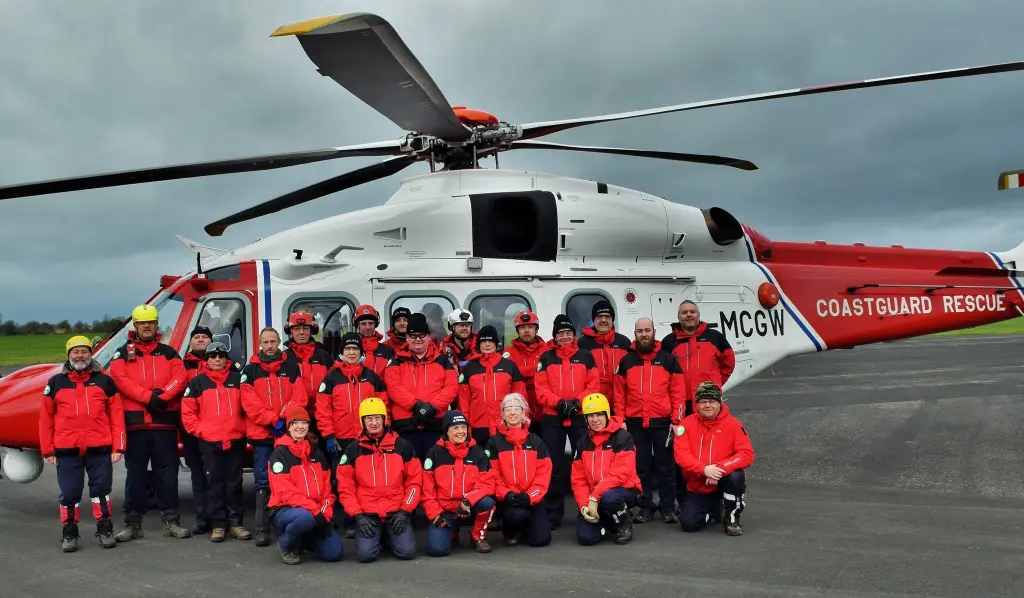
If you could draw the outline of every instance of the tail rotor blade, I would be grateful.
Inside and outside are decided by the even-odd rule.
[[[288,193],[284,195],[228,216],[205,226],[205,231],[212,236],[220,236],[229,226],[278,212],[328,195],[395,174],[419,160],[414,155],[395,157],[334,177]]]
[[[0,200],[24,197],[161,181],[275,169],[347,157],[372,156],[390,156],[402,153],[400,141],[396,140],[343,147],[297,152],[246,157],[233,159],[182,164],[37,182],[0,187]]]
[[[748,171],[758,170],[757,166],[750,161],[727,157],[711,155],[693,154],[653,150],[562,144],[537,141],[515,141],[510,144],[510,149],[547,149],[598,153],[662,159],[668,160],[726,166]]]
[[[939,80],[1024,70],[1024,62],[1011,62],[982,66],[961,68],[840,83],[793,89],[719,99],[615,114],[563,120],[532,123],[523,125],[523,139],[532,139],[569,129],[592,124],[712,107],[745,103],[782,98],[918,82]]]

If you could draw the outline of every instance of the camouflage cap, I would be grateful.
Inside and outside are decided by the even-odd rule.
[[[707,381],[699,384],[695,392],[695,400],[698,400],[702,398],[708,398],[720,401],[722,401],[722,396],[720,388],[713,382]]]

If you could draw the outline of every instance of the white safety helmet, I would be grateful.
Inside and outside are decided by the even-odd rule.
[[[447,316],[447,326],[449,331],[453,331],[454,325],[460,323],[467,323],[472,325],[474,321],[470,311],[462,309],[455,309]]]

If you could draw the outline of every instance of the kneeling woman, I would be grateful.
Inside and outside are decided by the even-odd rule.
[[[207,482],[208,517],[213,528],[210,539],[215,543],[225,540],[226,527],[230,525],[229,533],[234,539],[249,540],[253,536],[242,524],[244,512],[242,487],[243,461],[245,453],[245,422],[241,408],[240,373],[229,365],[227,348],[223,343],[213,342],[207,346],[205,353],[207,368],[190,382],[181,400],[181,415],[184,428],[197,439]]]
[[[427,537],[427,553],[432,556],[444,556],[450,553],[453,540],[457,541],[459,529],[472,518],[472,543],[477,552],[485,553],[491,550],[486,538],[487,529],[496,506],[493,496],[493,475],[486,452],[470,438],[467,418],[458,409],[445,413],[442,426],[442,437],[427,453],[423,467],[423,506],[427,518],[432,521]]]
[[[501,423],[485,447],[494,473],[494,496],[501,501],[502,528],[505,544],[511,546],[517,545],[523,537],[530,546],[546,546],[551,541],[551,529],[544,502],[551,480],[552,462],[546,446],[540,436],[529,432],[530,420],[527,400],[520,393],[511,393],[504,397],[501,403]]]
[[[325,561],[332,562],[340,560],[343,554],[343,546],[332,525],[335,497],[331,490],[330,463],[318,449],[315,438],[309,435],[310,416],[302,407],[290,407],[286,413],[287,434],[275,441],[275,449],[269,460],[270,510],[273,523],[280,535],[279,546],[284,564],[297,564],[301,561],[299,553],[304,548],[316,553]]]

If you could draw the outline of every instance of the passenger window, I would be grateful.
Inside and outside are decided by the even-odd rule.
[[[354,308],[351,302],[343,298],[305,298],[292,305],[288,312],[289,315],[293,313],[303,311],[311,314],[314,320],[319,325],[319,333],[313,336],[335,360],[341,354],[341,337],[346,333],[354,330],[352,323]],[[281,326],[283,340],[287,341],[287,336],[283,334],[284,322]]]
[[[205,301],[197,325],[208,327],[213,334],[212,341],[224,343],[228,348],[229,358],[232,362],[245,364],[248,360],[249,354],[247,342],[247,334],[248,330],[245,305],[241,299],[233,298],[216,298]]]
[[[504,341],[504,347],[508,347],[512,340],[516,338],[517,334],[512,320],[516,314],[530,308],[528,301],[520,295],[481,295],[474,298],[470,303],[468,309],[474,316],[474,330],[479,331],[483,326],[490,325],[496,329],[500,338]]]
[[[449,334],[446,323],[447,316],[454,309],[454,305],[448,298],[441,296],[405,296],[394,300],[391,304],[388,313],[381,315],[385,323],[390,322],[390,315],[397,307],[406,307],[413,313],[423,313],[428,323],[432,338],[439,343]]]
[[[606,296],[595,293],[581,293],[572,295],[567,302],[566,313],[576,328],[577,338],[581,337],[583,328],[590,327],[594,324],[591,316],[593,305],[600,300],[609,300]]]

